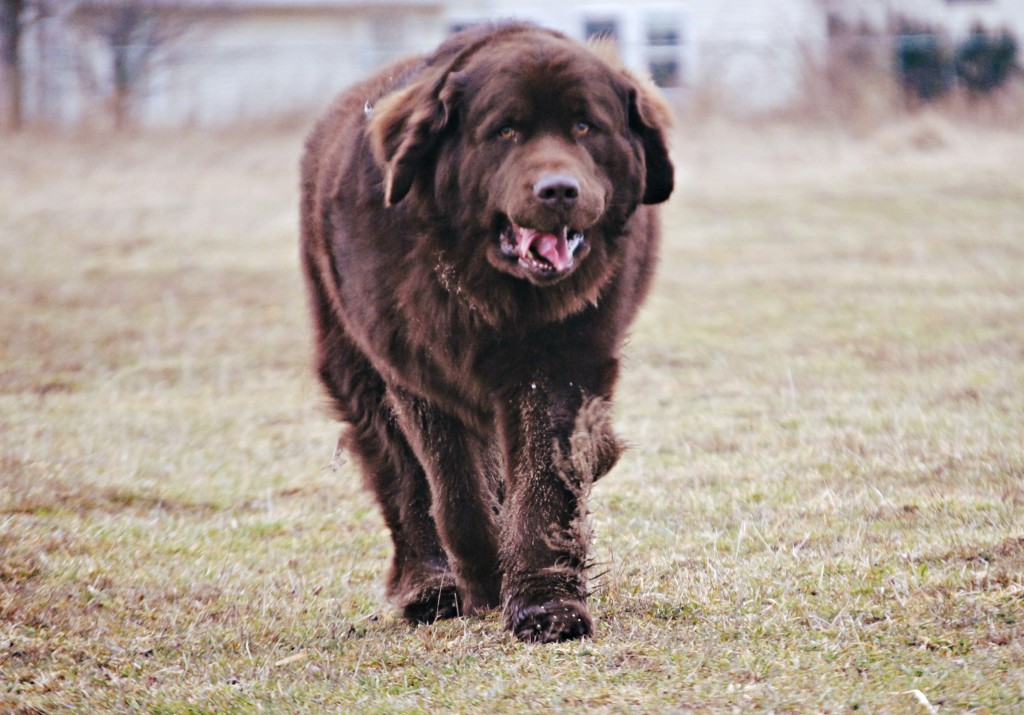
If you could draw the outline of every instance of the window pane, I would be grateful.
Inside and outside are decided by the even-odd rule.
[[[673,16],[655,16],[648,19],[647,32],[647,41],[649,46],[677,46],[682,44],[682,25],[678,18]]]
[[[664,60],[652,60],[649,64],[649,68],[651,77],[658,86],[666,88],[676,87],[680,86],[680,71],[679,62],[674,59],[668,59]]]
[[[584,32],[586,39],[606,37],[617,41],[619,37],[616,20],[607,18],[601,19],[586,19],[584,25]]]

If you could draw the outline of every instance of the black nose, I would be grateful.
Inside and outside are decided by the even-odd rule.
[[[573,176],[558,174],[549,174],[541,177],[533,186],[534,195],[540,202],[551,207],[562,206],[570,206],[575,203],[579,196],[580,190],[579,182]]]

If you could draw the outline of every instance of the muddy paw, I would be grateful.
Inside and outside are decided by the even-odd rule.
[[[457,617],[462,613],[461,603],[456,588],[452,585],[442,587],[438,589],[430,589],[413,601],[405,605],[402,609],[403,619],[411,623],[424,624],[432,623],[437,620]]]
[[[585,604],[577,600],[553,600],[538,606],[529,606],[515,611],[509,619],[510,628],[518,639],[526,642],[549,643],[576,639],[591,636],[593,631],[593,623]]]

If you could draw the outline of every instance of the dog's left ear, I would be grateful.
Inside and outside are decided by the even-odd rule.
[[[629,96],[628,118],[630,129],[640,137],[643,145],[646,177],[644,194],[642,200],[643,204],[655,204],[665,202],[672,193],[674,186],[674,170],[669,154],[666,136],[673,124],[671,111],[653,83],[639,79],[630,74],[632,87]]]
[[[408,194],[418,173],[430,162],[442,133],[450,121],[456,85],[446,71],[426,73],[424,77],[404,88],[384,97],[372,110],[367,129],[371,147],[377,162],[384,170],[384,198],[386,207],[396,204]]]

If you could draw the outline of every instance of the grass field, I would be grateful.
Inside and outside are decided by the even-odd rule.
[[[390,549],[383,525],[351,464],[329,468],[338,428],[328,420],[310,367],[305,306],[296,253],[298,131],[75,138],[29,134],[0,140],[0,713],[647,712],[1024,712],[1024,136],[925,118],[905,121],[859,138],[801,127],[701,125],[678,140],[679,190],[666,215],[667,233],[659,282],[631,340],[615,421],[634,447],[593,495],[596,555],[593,640],[546,647],[521,645],[501,631],[497,615],[414,628],[401,624],[382,598],[382,572]]]

